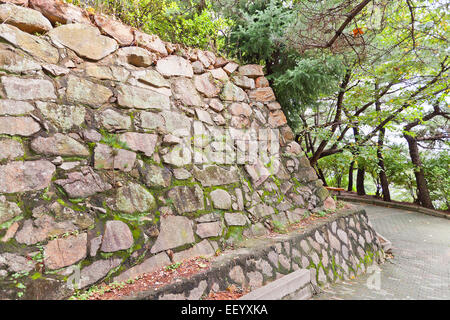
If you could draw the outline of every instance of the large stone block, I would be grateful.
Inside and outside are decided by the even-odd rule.
[[[197,185],[193,186],[177,186],[171,189],[167,194],[169,198],[173,200],[174,205],[178,212],[182,214],[204,209],[204,203],[203,192],[201,188]]]
[[[0,166],[0,193],[11,193],[33,191],[41,190],[49,186],[50,183],[56,168],[51,162],[44,160],[39,160],[37,161],[27,161],[23,162],[21,161],[13,162]]]
[[[160,224],[160,232],[158,237],[154,245],[151,249],[151,253],[157,253],[166,250],[174,248],[191,243],[195,242],[195,240],[192,225],[192,221],[185,217],[177,216],[169,216],[165,217],[161,217]]]

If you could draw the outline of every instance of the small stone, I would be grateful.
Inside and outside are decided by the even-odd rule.
[[[101,123],[106,129],[111,130],[126,130],[131,128],[131,120],[129,116],[123,114],[118,112],[113,109],[104,109],[98,116],[98,118]]]
[[[192,66],[189,61],[179,56],[171,55],[167,57],[159,60],[158,61],[156,66],[156,70],[161,74],[166,77],[179,76],[191,78],[193,77],[193,71]]]
[[[120,265],[122,259],[116,258],[105,260],[100,260],[96,261],[87,267],[82,269],[80,276],[80,281],[77,286],[77,289],[82,289],[97,282],[106,276],[110,270]]]
[[[222,227],[221,222],[217,221],[218,222],[201,223],[197,225],[196,234],[202,239],[210,237],[216,237],[221,235],[222,231]]]
[[[213,78],[210,74],[206,73],[199,76],[194,76],[194,83],[197,90],[202,93],[207,97],[215,97],[219,94],[220,90],[213,82]]]
[[[211,75],[212,75],[214,79],[224,82],[229,80],[229,78],[226,72],[221,68],[217,68],[217,69],[208,70]]]
[[[230,62],[224,66],[223,69],[223,70],[227,72],[225,73],[231,74],[237,70],[239,66],[237,63],[233,62]]]
[[[214,208],[221,209],[230,209],[231,207],[231,197],[229,193],[224,190],[220,189],[216,189],[210,193],[210,196],[213,203]]]
[[[145,49],[138,47],[125,47],[118,50],[117,53],[118,57],[123,59],[123,61],[127,63],[137,67],[141,67],[145,68],[150,66],[156,61],[156,56]]]
[[[157,135],[153,134],[145,134],[133,132],[128,132],[120,135],[120,140],[126,143],[127,147],[134,151],[138,151],[143,152],[146,156],[151,157],[154,153],[158,137]]]
[[[251,289],[255,289],[261,287],[263,284],[263,277],[261,273],[259,272],[254,271],[252,272],[248,272],[247,275],[249,279],[249,285]]]
[[[263,102],[269,102],[274,101],[276,100],[275,95],[273,91],[270,87],[266,87],[262,88],[258,88],[249,92],[249,98],[256,101]]]
[[[191,106],[203,106],[204,104],[203,100],[198,93],[191,79],[183,78],[178,78],[173,80],[172,87],[173,94],[175,98],[181,101],[184,105]]]
[[[235,76],[233,77],[232,78],[233,82],[238,86],[245,89],[254,89],[255,87],[255,80],[251,78],[249,78],[245,76]]]
[[[129,183],[127,186],[121,187],[117,190],[116,197],[115,196],[117,210],[125,213],[132,214],[138,212],[147,212],[151,210],[156,207],[156,202],[152,194],[139,184],[133,183]]]
[[[67,174],[67,179],[56,180],[54,184],[60,185],[68,195],[71,198],[85,198],[93,195],[97,193],[106,191],[111,189],[113,187],[111,185],[103,181],[98,174],[93,171],[91,167],[82,167],[80,172],[72,172]]]
[[[224,185],[231,184],[239,181],[239,175],[236,167],[230,167],[227,169],[214,165],[209,166],[205,166],[204,169],[199,169],[196,167],[194,167],[194,177],[205,187]]]
[[[241,267],[239,266],[234,266],[229,273],[229,278],[230,276],[231,280],[240,285],[243,285],[246,281],[244,273]]]
[[[238,102],[247,101],[248,99],[247,95],[244,90],[238,87],[231,82],[229,80],[224,86],[223,88],[220,96],[223,100],[228,101],[236,101]]]
[[[16,27],[5,24],[0,24],[0,38],[1,38],[10,43],[16,47],[41,60],[53,64],[57,64],[59,60],[59,54],[58,50],[49,43],[42,38],[34,36],[22,31]]]
[[[40,125],[31,117],[0,117],[0,134],[15,135],[26,136],[30,136],[40,131],[41,129]]]
[[[197,185],[191,187],[187,186],[177,186],[171,189],[167,194],[170,199],[172,199],[175,207],[180,214],[188,212],[192,212],[204,209],[204,203],[203,192],[201,188]]]
[[[176,179],[183,180],[189,179],[192,176],[190,172],[183,168],[177,168],[173,170],[174,175]]]
[[[41,65],[35,61],[19,54],[16,52],[9,50],[9,48],[5,46],[6,50],[0,49],[0,68],[6,71],[13,73],[26,73],[41,70]]]
[[[137,79],[143,83],[154,86],[159,88],[161,87],[165,87],[170,88],[170,82],[164,78],[161,74],[154,70],[145,70],[143,71],[139,71],[134,73],[134,75]]]
[[[139,167],[139,171],[142,178],[145,184],[149,187],[157,187],[164,188],[169,187],[171,183],[171,179],[172,175],[169,169],[155,165],[150,165],[146,164]]]
[[[18,216],[22,213],[22,211],[19,206],[15,203],[6,201],[5,197],[4,196],[0,196],[0,225]]]
[[[102,241],[101,251],[106,252],[114,252],[122,250],[126,250],[130,248],[134,244],[133,236],[127,224],[123,222],[118,220],[112,221],[107,221],[105,226],[105,230]]]
[[[96,169],[102,169],[106,170],[113,169],[118,169],[122,171],[128,172],[132,170],[134,166],[136,158],[136,153],[127,150],[121,149],[114,149],[106,145],[102,144],[97,144],[94,150],[94,161]]]
[[[171,264],[169,258],[165,252],[160,253],[155,255],[147,259],[140,264],[133,267],[122,273],[118,276],[113,279],[117,282],[122,282],[130,279],[134,279],[141,275],[150,273],[162,267],[167,266]]]
[[[2,100],[4,99],[0,100],[0,115],[20,115],[27,114],[35,109],[34,108],[30,103],[24,101],[8,100]]]
[[[118,42],[120,46],[127,46],[131,45],[134,39],[133,31],[131,27],[118,21],[105,16],[99,15],[95,15],[94,18],[95,23],[100,29],[103,33],[108,35],[114,39]]]
[[[170,100],[168,96],[153,90],[130,86],[122,85],[118,89],[119,94],[118,97],[118,104],[123,107],[130,108],[142,109],[151,110],[166,110],[170,108]]]
[[[270,112],[268,121],[269,125],[273,128],[277,128],[286,124],[287,124],[287,120],[284,114],[281,110],[275,110],[277,111]]]
[[[0,138],[0,161],[5,159],[7,160],[11,160],[15,159],[24,155],[24,149],[21,143],[18,141],[11,139],[4,138]]]
[[[78,128],[84,123],[86,114],[86,108],[78,106],[63,105],[59,104],[36,101],[36,105],[44,117],[57,127],[59,129],[64,132],[67,132],[74,128]]]
[[[174,262],[180,262],[184,260],[196,257],[203,257],[207,258],[211,257],[215,255],[215,251],[214,248],[209,241],[205,239],[205,240],[202,241],[198,243],[191,248],[180,252],[175,253],[173,259]]]
[[[248,220],[246,216],[240,213],[225,213],[224,217],[227,225],[230,226],[244,226],[247,224]]]
[[[269,87],[269,82],[263,75],[262,77],[258,77],[255,81],[255,84],[257,88]]]
[[[151,52],[153,52],[161,56],[167,56],[168,53],[166,47],[164,43],[157,35],[144,33],[138,30],[134,30],[135,38],[135,40],[138,46],[146,49]]]
[[[251,64],[250,65],[246,65],[242,66],[239,67],[239,74],[245,76],[255,78],[260,76],[264,76],[263,67],[259,65]]]

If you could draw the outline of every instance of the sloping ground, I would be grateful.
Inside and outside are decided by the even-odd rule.
[[[162,42],[157,36],[147,35],[115,21],[89,14],[77,7],[50,0],[30,0],[21,7],[10,4],[0,5],[0,203],[0,298],[20,298],[37,299],[66,297],[72,293],[71,284],[84,288],[105,279],[124,280],[197,255],[209,257],[247,237],[267,234],[272,230],[300,220],[309,211],[319,212],[336,206],[298,145],[271,88],[258,65],[241,66],[213,53]]]
[[[393,299],[410,300],[450,300],[450,222],[446,219],[429,216],[417,212],[369,205],[363,205],[375,229],[392,242],[392,250],[393,258],[384,264],[362,276],[352,280],[340,282],[331,286],[324,293],[317,295],[316,299],[369,300],[376,299],[389,300]]]

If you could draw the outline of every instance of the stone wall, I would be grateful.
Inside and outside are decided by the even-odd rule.
[[[223,255],[215,260],[210,270],[186,280],[158,289],[140,293],[134,296],[126,297],[126,299],[161,299],[194,300],[208,296],[210,292],[224,291],[232,285],[249,288],[254,290],[282,277],[300,269],[309,269],[311,282],[307,285],[303,284],[298,292],[288,295],[280,294],[285,299],[296,299],[317,293],[322,287],[340,280],[348,280],[366,272],[373,265],[384,261],[384,253],[376,232],[371,225],[364,210],[346,210],[335,215],[330,219],[311,226],[304,230],[275,238],[267,239],[252,240],[247,247]],[[272,296],[280,295],[279,291]]]
[[[0,0],[0,11],[0,196],[0,298],[57,298],[68,294],[67,280],[73,279],[82,289],[104,279],[125,279],[195,255],[212,256],[217,251],[245,238],[267,234],[272,229],[300,220],[306,212],[333,208],[334,204],[298,144],[293,141],[293,134],[260,65],[241,66],[213,53],[164,42],[154,35],[148,35],[103,16],[90,14],[77,7],[49,0],[10,1]]]

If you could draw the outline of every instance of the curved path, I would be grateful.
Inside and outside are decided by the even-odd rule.
[[[340,282],[332,285],[321,293],[313,298],[318,300],[331,299],[359,300],[378,299],[442,299],[446,300],[450,299],[450,223],[448,219],[440,218],[409,211],[368,205],[363,205],[376,231],[392,242],[392,252],[395,258],[386,260],[384,264],[353,280]]]

